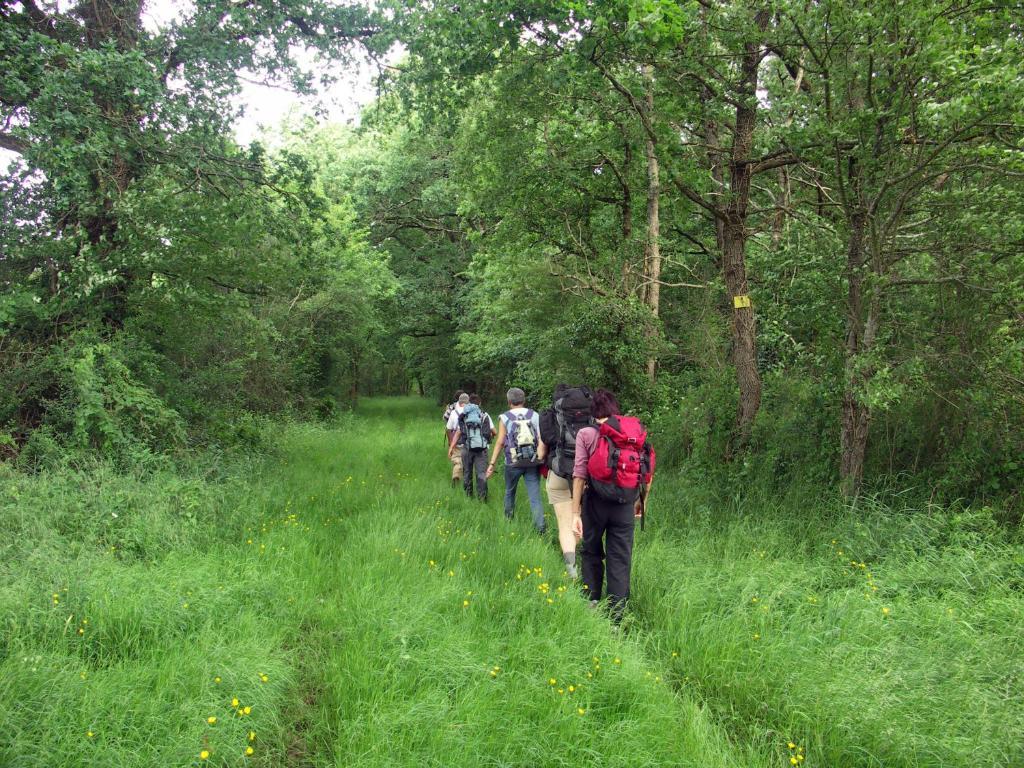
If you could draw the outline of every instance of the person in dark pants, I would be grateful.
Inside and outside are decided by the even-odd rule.
[[[590,458],[597,453],[599,441],[603,439],[599,431],[601,424],[621,415],[616,397],[606,390],[600,389],[593,394],[592,414],[599,427],[585,427],[577,433],[573,475],[573,530],[583,541],[582,580],[586,591],[593,605],[597,605],[605,594],[604,586],[607,581],[606,593],[612,619],[617,623],[621,621],[626,602],[630,593],[630,580],[635,521],[642,511],[643,500],[650,491],[650,474],[644,478],[643,492],[630,501],[614,501],[596,492],[589,484],[591,480]]]
[[[507,391],[509,410],[499,416],[498,432],[486,474],[488,478],[493,474],[498,456],[504,448],[505,466],[504,470],[506,487],[504,502],[505,517],[509,520],[513,519],[517,488],[520,478],[524,480],[536,530],[541,534],[545,533],[546,527],[541,497],[539,468],[546,458],[546,448],[540,437],[539,414],[525,406],[525,393],[521,388],[513,387]]]
[[[473,497],[473,483],[475,477],[477,497],[486,503],[488,497],[487,476],[487,448],[495,433],[490,415],[480,409],[481,399],[476,393],[469,395],[469,402],[463,413],[458,419],[458,428],[461,438],[452,437],[449,449],[449,457],[453,456],[457,448],[460,449],[463,474],[463,488],[468,496]],[[473,431],[478,432],[478,437],[468,434],[470,428],[467,419],[472,410],[469,406],[476,406],[479,415],[474,423]]]

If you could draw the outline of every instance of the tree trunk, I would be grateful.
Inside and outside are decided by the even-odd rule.
[[[873,371],[861,363],[862,356],[871,352],[878,325],[878,300],[877,289],[870,297],[865,319],[864,269],[866,262],[864,246],[866,214],[860,206],[849,215],[850,230],[847,251],[847,275],[848,289],[844,377],[844,389],[842,404],[840,484],[843,494],[851,499],[859,493],[863,478],[863,470],[871,418],[870,407],[860,399],[863,387],[870,379]]]
[[[660,308],[660,283],[662,266],[660,248],[660,215],[659,208],[660,194],[659,165],[653,138],[648,136],[645,144],[646,152],[648,185],[647,204],[647,226],[644,250],[644,298],[652,316],[647,363],[647,373],[649,381],[653,384],[656,378],[657,356],[654,346],[656,339],[656,326]],[[644,69],[646,85],[646,94],[645,105],[649,121],[653,124],[654,96],[653,67],[647,64]]]
[[[747,444],[760,405],[762,386],[756,363],[756,324],[753,306],[749,300],[745,266],[746,226],[751,183],[751,158],[757,114],[757,95],[758,71],[761,59],[760,43],[746,42],[741,63],[733,140],[729,162],[729,190],[724,212],[722,234],[724,280],[733,308],[732,313],[733,357],[739,390],[736,426],[736,447],[741,448]],[[759,11],[755,22],[763,32],[768,20],[768,12]]]
[[[739,394],[737,413],[737,448],[742,448],[748,441],[754,420],[760,407],[762,386],[756,362],[756,322],[752,305],[738,306],[748,294],[747,280],[744,261],[746,234],[742,221],[731,217],[725,223],[723,229],[724,250],[723,255],[724,276],[728,294],[734,305],[732,312],[732,335],[733,339],[732,358],[736,371]]]
[[[111,155],[108,166],[94,170],[92,181],[98,204],[98,210],[84,219],[82,225],[100,260],[106,260],[113,247],[119,224],[115,205],[137,176],[136,160],[128,150]],[[140,0],[103,0],[103,2],[84,2],[77,5],[76,13],[82,18],[85,29],[87,46],[98,50],[107,44],[123,52],[136,48],[142,26]],[[114,269],[117,279],[102,291],[106,305],[103,311],[103,322],[113,328],[121,328],[128,316],[128,296],[137,276],[129,269]],[[138,126],[140,118],[118,95],[102,94],[97,96],[96,104],[110,122],[134,131]]]

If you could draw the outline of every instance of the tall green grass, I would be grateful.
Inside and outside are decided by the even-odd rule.
[[[30,477],[3,470],[0,483],[0,766],[282,765],[297,766],[661,765],[768,766],[772,758],[731,740],[690,696],[666,684],[667,657],[651,656],[638,640],[614,635],[603,617],[589,611],[561,575],[558,554],[548,541],[530,533],[528,515],[506,524],[496,497],[488,507],[452,492],[432,413],[416,400],[365,405],[366,414],[332,429],[290,427],[277,438],[278,456],[223,468],[214,479],[168,472],[135,479],[103,470]]]
[[[1024,758],[1024,550],[994,525],[988,511],[895,510],[866,502],[857,509],[844,509],[811,497],[781,501],[754,493],[743,500],[721,501],[662,476],[654,510],[658,524],[637,550],[633,605],[655,647],[677,651],[670,678],[680,689],[695,691],[737,738],[754,743],[782,735],[805,747],[808,765],[875,766],[1020,766]]]
[[[532,532],[523,497],[514,523],[503,520],[498,477],[487,506],[451,490],[435,412],[419,400],[366,401],[359,416],[326,428],[291,426],[274,435],[275,455],[133,477],[100,466],[33,477],[0,468],[0,765],[7,766],[413,766],[679,766],[887,766],[1024,766],[1024,640],[1024,552],[983,511],[899,510],[868,503],[852,511],[814,497],[719,499],[665,468],[658,477],[648,530],[638,534],[632,607],[624,635],[588,608],[563,575],[556,545]]]

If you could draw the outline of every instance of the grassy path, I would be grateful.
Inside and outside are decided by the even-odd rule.
[[[173,478],[105,483],[85,476],[41,487],[6,476],[3,527],[10,538],[0,572],[0,765],[515,766],[603,765],[610,766],[758,766],[770,761],[729,742],[698,705],[663,681],[670,661],[610,632],[606,620],[588,611],[563,578],[555,548],[530,533],[527,513],[508,526],[495,500],[486,508],[450,490],[435,430],[420,402],[368,403],[363,415],[331,430],[295,428],[282,439],[278,459],[257,466],[258,475],[221,482],[213,492]],[[81,493],[93,481],[96,494]]]

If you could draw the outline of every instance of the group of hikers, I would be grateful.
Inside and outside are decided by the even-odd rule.
[[[555,388],[551,407],[539,412],[527,407],[524,389],[513,387],[507,391],[508,410],[500,415],[496,424],[482,408],[481,397],[459,390],[444,412],[446,442],[453,487],[460,483],[468,495],[487,501],[488,483],[501,456],[504,462],[504,515],[512,521],[519,481],[524,480],[536,530],[542,535],[547,531],[540,489],[541,478],[545,476],[548,500],[554,508],[559,541],[567,573],[572,580],[580,577],[591,604],[597,606],[606,595],[612,619],[619,623],[629,592],[635,520],[643,521],[645,502],[649,495],[655,464],[655,453],[638,418],[622,415],[616,396],[608,390],[560,384]],[[576,546],[582,539],[582,569],[577,569]]]

